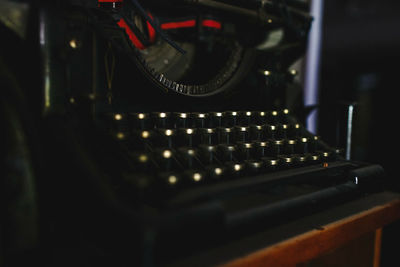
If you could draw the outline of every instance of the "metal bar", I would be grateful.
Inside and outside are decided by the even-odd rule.
[[[351,158],[351,153],[352,137],[353,119],[354,109],[354,105],[352,104],[351,103],[348,107],[347,127],[346,148],[346,154],[345,156],[346,160],[350,160]]]
[[[323,0],[313,0],[311,7],[311,14],[314,18],[309,38],[308,45],[306,60],[306,64],[304,91],[304,106],[310,106],[317,105],[319,100],[319,86],[321,43],[322,30],[323,14]],[[317,127],[318,113],[316,109],[315,111],[311,112],[307,120],[307,128],[311,133],[317,134]]]

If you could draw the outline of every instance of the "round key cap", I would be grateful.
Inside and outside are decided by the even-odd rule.
[[[297,141],[293,139],[286,139],[285,142],[284,149],[283,153],[289,155],[294,154],[296,150],[296,147]]]
[[[189,113],[181,112],[177,112],[173,114],[174,120],[175,129],[176,128],[190,128],[191,124],[191,120],[190,115]]]
[[[327,162],[325,161],[330,161],[332,159],[333,153],[330,151],[321,151],[317,152],[320,154],[320,157],[322,161]]]
[[[290,121],[289,119],[290,113],[289,109],[284,109],[278,112],[279,121],[284,124],[288,124]]]
[[[213,128],[202,128],[198,129],[198,134],[200,141],[201,144],[210,145],[218,144],[217,143],[217,130]]]
[[[296,160],[294,156],[292,155],[283,155],[279,156],[279,157],[281,164],[281,166],[286,168],[293,167],[296,162]]]
[[[120,113],[106,113],[105,116],[108,126],[111,131],[120,132],[128,132],[129,130],[129,122],[126,114]]]
[[[182,129],[178,129],[178,136],[177,141],[180,146],[184,146],[191,147],[196,146],[198,142],[197,143],[197,139],[196,132],[197,134],[197,129],[193,128],[180,128]]]
[[[288,129],[287,134],[289,138],[297,138],[302,136],[302,128],[300,124],[296,123],[292,124],[289,124],[289,125]]]
[[[239,113],[239,125],[244,126],[248,126],[254,122],[255,114],[251,111],[243,111]]]
[[[158,174],[158,177],[162,185],[162,187],[168,190],[174,190],[174,191],[182,186],[182,178],[180,174],[179,173],[171,172],[162,172]]]
[[[265,130],[266,138],[273,139],[275,139],[277,135],[276,133],[277,131],[277,127],[276,125],[272,125],[269,124],[265,125]]]
[[[212,145],[199,145],[198,153],[199,155],[200,161],[201,161],[203,165],[208,165],[215,164],[216,162],[215,155],[217,151],[217,147]]]
[[[122,142],[126,143],[126,142],[130,137],[131,136],[129,132],[117,131],[116,132],[112,132],[111,135],[114,139],[120,142]]]
[[[263,170],[264,166],[264,162],[260,160],[247,160],[246,162],[245,160],[246,168],[247,172],[252,175],[261,173]]]
[[[205,182],[205,177],[206,177],[204,172],[199,170],[186,170],[184,173],[185,179],[188,183],[188,184],[192,185],[201,184]]]
[[[151,125],[151,120],[149,114],[147,113],[129,113],[128,116],[128,118],[132,127],[132,129],[137,130],[143,130],[150,129],[154,128],[152,124]]]
[[[311,153],[310,155],[309,153],[309,160],[310,164],[315,164],[321,162],[321,158],[319,154],[315,153]]]
[[[274,157],[281,155],[283,153],[283,149],[285,142],[285,140],[281,139],[277,140],[269,140],[269,142],[271,145],[271,156],[276,156]]]
[[[182,164],[184,168],[192,169],[198,167],[197,157],[197,152],[196,150],[192,148],[183,147],[178,149],[179,156],[179,160]]]
[[[250,134],[249,127],[240,126],[236,126],[235,125],[234,130],[235,135],[234,133],[235,142],[244,142],[249,141],[250,137],[249,139]]]
[[[171,114],[167,112],[154,112],[150,114],[154,122],[155,127],[157,128],[161,128],[165,129],[168,128],[172,128],[171,121]]]
[[[256,125],[252,124],[254,125],[250,125],[250,140],[253,141],[261,141],[265,140],[266,134],[266,129],[264,125]]]
[[[288,134],[287,134],[289,126],[286,124],[279,124],[276,126],[276,130],[275,137],[277,139],[286,139],[288,136]]]
[[[148,147],[153,145],[154,139],[156,135],[153,130],[133,130],[131,134],[132,139],[131,137],[128,147],[133,150],[146,150]]]
[[[241,142],[236,144],[238,149],[237,154],[239,159],[242,160],[248,160],[252,157],[253,151],[254,146],[253,143],[247,142]]]
[[[279,169],[280,164],[280,160],[278,158],[274,157],[264,157],[261,159],[264,163],[264,167],[265,165],[266,170],[273,171]]]
[[[218,145],[217,150],[218,160],[219,158],[222,162],[235,161],[236,159],[235,154],[236,148],[234,145],[222,144],[220,145]]]
[[[313,136],[309,138],[309,142],[308,149],[309,147],[309,152],[314,153],[320,149],[319,142],[320,144],[320,137],[318,136]]]
[[[278,124],[279,120],[278,113],[279,115],[278,111],[271,111],[267,113],[267,122],[270,124],[274,125]]]
[[[239,177],[243,175],[245,171],[245,164],[243,163],[238,162],[234,162],[230,161],[232,162],[226,162],[225,165],[227,172],[228,176],[231,178],[235,178]]]
[[[217,165],[211,165],[205,167],[207,174],[207,176],[211,178],[210,181],[216,182],[219,181],[224,178],[226,173],[225,166]]]
[[[211,112],[210,115],[210,121],[211,125],[210,126],[215,128],[224,126],[223,125],[223,113],[221,112]]]
[[[296,156],[295,154],[296,164],[298,166],[302,166],[306,165],[309,161],[309,156],[306,154],[297,154]]]
[[[208,114],[206,113],[197,112],[195,113],[191,113],[192,122],[192,126],[196,128],[205,128],[207,124]]]
[[[160,171],[172,171],[175,167],[175,158],[174,160],[175,154],[171,149],[163,149],[159,148],[154,151],[154,155],[155,161]]]
[[[297,139],[296,150],[297,153],[301,154],[305,154],[309,152],[309,139],[306,137],[301,137]]]
[[[174,144],[174,137],[176,134],[176,130],[174,129],[158,129],[157,131],[159,135],[159,140],[158,145],[167,147],[172,148]]]
[[[267,123],[267,112],[265,111],[259,111],[255,113],[256,123],[259,125],[263,125]]]
[[[237,125],[238,123],[238,118],[239,112],[235,111],[226,111],[224,115],[224,125],[227,127],[232,127]]]
[[[254,143],[254,156],[256,159],[260,159],[260,158],[268,156],[270,153],[269,148],[270,150],[270,147],[269,142],[265,141],[257,141],[255,142]]]
[[[132,157],[132,162],[136,171],[143,172],[151,172],[152,170],[153,164],[152,166],[151,158],[150,154],[146,152],[142,152],[137,151],[130,153],[131,159]]]
[[[234,141],[234,129],[229,127],[219,127],[221,128],[217,128],[218,136],[218,143],[221,144],[232,144]]]

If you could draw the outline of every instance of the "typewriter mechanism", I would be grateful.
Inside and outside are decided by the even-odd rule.
[[[300,217],[379,189],[382,183],[383,170],[380,166],[344,160],[341,149],[332,147],[306,129],[301,85],[297,78],[300,73],[290,67],[305,54],[308,35],[313,20],[308,13],[308,1],[294,0],[145,0],[112,0],[86,1],[73,0],[44,2],[3,1],[0,10],[17,16],[0,18],[2,34],[11,41],[3,44],[0,69],[3,91],[1,117],[7,135],[4,155],[7,201],[16,206],[16,212],[10,212],[7,259],[11,262],[36,261],[48,266],[66,266],[78,261],[88,265],[137,266],[162,266],[171,264],[182,255]],[[33,250],[36,257],[19,258],[20,252]],[[30,221],[29,231],[17,231],[24,228],[24,221]],[[9,52],[14,45],[20,53]]]

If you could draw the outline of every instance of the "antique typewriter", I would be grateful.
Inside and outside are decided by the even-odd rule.
[[[310,133],[305,126],[306,108],[301,105],[301,87],[296,80],[297,72],[289,67],[304,54],[312,19],[308,14],[308,2],[299,0],[214,1],[210,0],[176,1],[99,0],[95,1],[56,1],[33,4],[9,1],[9,8],[22,12],[29,8],[32,15],[26,24],[26,41],[36,41],[37,67],[29,69],[39,78],[30,86],[37,87],[33,112],[39,153],[37,165],[37,190],[43,238],[40,249],[44,248],[61,267],[64,258],[122,266],[133,264],[147,266],[162,265],[193,251],[209,247],[349,201],[380,189],[384,170],[377,165],[345,160],[340,149],[325,143],[322,137]]]

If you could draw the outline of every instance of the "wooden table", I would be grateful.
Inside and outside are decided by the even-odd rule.
[[[228,244],[199,252],[171,264],[171,266],[221,266],[225,267],[264,266],[282,267],[291,266],[368,266],[379,267],[382,230],[384,226],[400,219],[400,194],[391,192],[382,192],[366,196],[362,198],[286,224],[235,241]]]

